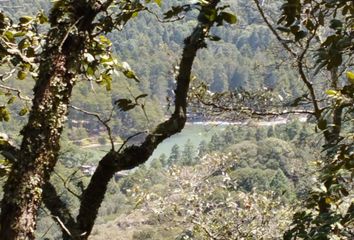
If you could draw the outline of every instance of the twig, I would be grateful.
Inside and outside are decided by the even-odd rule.
[[[70,182],[72,176],[76,174],[76,173],[80,170],[78,169],[76,170],[71,174],[70,175],[66,180],[58,173],[55,171],[53,171],[59,178],[63,183],[64,187],[72,194],[80,200],[82,198],[79,195],[72,190],[71,190],[69,186],[67,186],[68,182]]]
[[[146,132],[139,132],[137,133],[136,133],[130,136],[124,141],[120,147],[117,152],[119,153],[128,142],[130,140],[135,137],[144,133]]]
[[[148,12],[154,16],[157,20],[158,22],[163,23],[167,23],[176,22],[181,20],[185,18],[185,16],[177,16],[176,18],[167,20],[168,19],[162,19],[154,12],[146,7],[145,9],[142,9]]]
[[[20,98],[18,99],[22,99],[21,100],[29,102],[33,100],[27,96],[23,96],[22,93],[22,91],[18,89],[14,88],[4,85],[0,84],[0,88],[3,89],[14,92],[16,92],[18,97]]]
[[[71,233],[65,225],[58,216],[56,216],[52,215],[52,216],[58,223],[63,230],[71,237],[72,235]]]
[[[310,44],[312,40],[315,36],[317,31],[317,26],[314,30],[313,34],[308,39],[306,42],[305,48],[298,58],[297,59],[298,70],[301,78],[302,80],[305,84],[307,88],[310,93],[311,98],[314,109],[314,114],[317,120],[318,120],[321,118],[321,114],[322,110],[319,108],[316,95],[312,84],[308,79],[305,73],[303,64],[303,60],[310,46]]]
[[[48,233],[52,228],[55,223],[53,222],[50,226],[42,235],[39,239],[43,239]]]
[[[299,109],[278,111],[264,111],[266,112],[257,111],[247,107],[236,107],[238,108],[232,107],[228,107],[216,104],[217,103],[212,102],[208,102],[204,101],[200,95],[196,94],[197,100],[204,105],[207,106],[224,111],[233,112],[238,111],[236,112],[247,114],[258,116],[277,116],[293,114],[309,114],[313,115],[315,113],[312,111],[304,109]]]
[[[103,120],[101,116],[98,113],[92,112],[87,111],[75,106],[71,105],[70,106],[71,108],[82,113],[92,116],[96,117],[100,123],[101,122],[104,125],[107,131],[110,140],[111,146],[111,148],[114,152],[115,147],[114,146],[114,142],[110,126],[108,124],[109,120],[110,121],[113,114],[113,109],[111,112],[110,116],[107,120]],[[113,108],[114,110],[114,107]]]
[[[70,33],[78,22],[84,17],[82,15],[77,21],[70,26],[65,35],[63,39],[59,45],[60,46],[58,48],[60,53],[62,50],[62,48]]]
[[[16,68],[14,68],[9,72],[5,73],[1,75],[0,76],[0,81],[4,82],[11,77],[16,70]]]
[[[3,39],[1,37],[0,40],[0,49],[9,55],[17,58],[22,62],[30,64],[32,67],[32,62],[33,58],[29,58],[23,55],[19,49],[16,49],[17,45],[12,43],[13,47]]]
[[[290,49],[290,47],[286,44],[286,40],[282,39],[278,33],[270,23],[267,17],[266,17],[264,12],[261,6],[260,5],[258,0],[254,0],[254,1],[259,12],[264,21],[274,35],[284,48],[294,57],[298,56],[297,55],[294,51]]]

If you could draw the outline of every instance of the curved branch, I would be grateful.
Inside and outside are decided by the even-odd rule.
[[[300,55],[296,54],[284,41],[268,20],[258,0],[254,0],[255,4],[256,4],[257,8],[263,19],[271,31],[284,48],[284,49],[288,51],[292,56],[297,58],[297,61],[298,71],[300,75],[302,81],[303,81],[310,93],[311,98],[314,109],[314,115],[318,121],[321,117],[321,109],[319,108],[315,92],[311,82],[308,79],[304,70],[304,63],[303,61],[306,54],[309,48],[311,42],[315,36],[317,31],[317,26],[314,30],[314,31],[311,36],[307,39],[306,44],[303,51],[302,51]]]
[[[110,140],[111,146],[111,148],[114,152],[115,147],[114,146],[114,142],[111,129],[108,123],[110,121],[113,114],[113,111],[114,107],[111,111],[110,116],[107,120],[103,120],[101,116],[97,113],[84,110],[78,107],[71,105],[70,106],[71,108],[75,110],[85,114],[88,115],[93,116],[98,119],[97,120],[103,124],[106,129],[107,132]]]
[[[87,239],[92,230],[100,206],[103,200],[107,187],[108,183],[116,172],[131,169],[147,161],[154,150],[162,141],[176,133],[180,132],[184,127],[186,120],[187,94],[189,87],[192,66],[197,52],[200,48],[205,47],[204,39],[214,22],[204,24],[199,23],[190,36],[185,39],[185,44],[180,65],[180,70],[176,79],[177,81],[175,104],[175,110],[171,117],[166,121],[159,124],[152,133],[148,135],[143,143],[139,146],[130,146],[126,148],[121,152],[109,151],[101,160],[88,186],[82,195],[82,199],[78,217],[77,216],[78,229],[83,234],[76,239]],[[220,0],[212,0],[209,5],[202,8],[215,8]]]
[[[313,85],[307,77],[305,72],[304,69],[304,59],[306,54],[309,49],[311,41],[315,37],[317,30],[317,26],[314,30],[313,34],[307,39],[306,44],[304,49],[300,55],[297,59],[298,70],[302,81],[303,81],[309,91],[314,109],[314,114],[316,118],[317,121],[321,119],[321,115],[322,111],[319,107],[315,91],[313,87]]]
[[[285,49],[294,57],[298,56],[297,55],[286,43],[286,40],[282,39],[278,33],[271,24],[265,14],[258,0],[254,0],[254,1],[259,12],[262,18],[266,24],[273,34],[284,48]]]

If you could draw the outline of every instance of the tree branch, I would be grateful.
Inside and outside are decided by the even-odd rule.
[[[115,147],[114,146],[114,142],[111,129],[108,123],[111,119],[113,112],[114,106],[113,108],[108,119],[104,120],[102,118],[98,113],[87,111],[72,105],[70,105],[71,108],[75,110],[85,114],[88,115],[93,116],[98,119],[97,120],[103,124],[106,129],[107,132],[110,140],[111,146],[111,148],[114,152]]]
[[[278,33],[274,28],[266,16],[261,6],[260,5],[259,0],[254,0],[254,1],[259,12],[262,18],[268,27],[276,38],[284,48],[285,49],[294,57],[295,57],[298,55],[286,44],[286,40],[282,39]]]
[[[33,100],[27,96],[22,95],[22,91],[18,89],[11,87],[1,84],[0,83],[0,88],[5,90],[15,92],[17,94],[18,98],[22,100],[27,102],[31,102]]]
[[[107,188],[107,184],[113,176],[115,172],[131,169],[147,161],[159,143],[176,133],[180,132],[184,127],[186,120],[187,94],[189,87],[192,66],[198,50],[206,45],[204,40],[208,33],[210,28],[214,23],[210,22],[208,23],[199,23],[190,36],[186,38],[181,61],[180,62],[180,70],[176,80],[177,80],[175,103],[175,110],[171,117],[166,121],[159,124],[152,133],[148,135],[143,143],[139,146],[130,146],[126,148],[121,152],[110,151],[102,158],[88,186],[82,196],[81,204],[77,221],[80,231],[83,235],[76,238],[81,239],[87,239],[92,230],[100,206],[102,202]],[[202,10],[208,8],[215,8],[220,0],[212,0],[208,6],[203,6]]]
[[[303,109],[284,110],[282,111],[258,111],[251,109],[252,108],[241,106],[243,107],[228,107],[223,105],[219,105],[212,101],[210,102],[205,101],[202,97],[197,94],[195,95],[197,98],[198,102],[199,102],[206,106],[223,111],[223,112],[227,111],[228,112],[235,112],[248,115],[255,116],[277,116],[293,114],[309,114],[313,116],[314,112],[309,110]]]
[[[70,236],[74,234],[76,230],[74,227],[76,226],[75,220],[69,210],[65,202],[61,200],[54,186],[49,182],[47,182],[44,186],[42,195],[43,197],[43,202],[48,210],[51,212],[51,215],[54,221],[58,223],[58,225],[62,228],[64,237],[65,239],[65,236]]]
[[[1,136],[0,139],[0,151],[1,155],[3,155],[10,163],[14,163],[17,159],[19,154],[19,149],[15,146],[7,139]]]

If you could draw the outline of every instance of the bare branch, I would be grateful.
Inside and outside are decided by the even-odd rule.
[[[176,18],[172,19],[167,19],[169,20],[163,19],[161,19],[160,16],[153,11],[146,7],[144,10],[148,12],[154,16],[157,20],[158,22],[163,23],[167,23],[176,22],[181,20],[185,18],[185,16],[177,16]]]
[[[0,81],[4,82],[12,76],[16,70],[16,68],[14,68],[10,71],[0,75]]]
[[[60,199],[59,195],[58,195],[54,186],[49,182],[48,182],[44,185],[43,192],[43,201],[46,207],[51,213],[50,215],[58,224],[67,235],[71,236],[71,233],[75,232],[75,221],[67,207],[66,203]]]
[[[58,173],[54,170],[55,171],[53,171],[56,176],[62,181],[65,188],[66,189],[73,195],[80,200],[81,199],[80,195],[79,195],[72,190],[68,185],[69,182],[71,181],[72,177],[73,176],[80,170],[78,169],[76,170],[67,177],[67,179],[65,179]]]
[[[97,120],[103,124],[107,131],[110,140],[111,146],[111,148],[114,152],[115,147],[114,144],[114,140],[113,138],[111,129],[108,123],[111,119],[112,115],[113,115],[114,107],[112,109],[110,115],[108,119],[104,120],[102,118],[98,113],[87,111],[75,106],[71,105],[70,106],[71,108],[75,110],[85,114],[88,115],[93,116],[98,119]]]
[[[9,42],[8,44],[3,38],[0,38],[0,50],[8,55],[16,58],[20,60],[21,62],[30,64],[32,67],[32,63],[34,58],[29,58],[23,55],[19,49],[17,49],[17,45],[11,46]]]
[[[266,24],[277,39],[284,48],[285,49],[294,57],[298,56],[297,55],[287,44],[286,42],[287,40],[282,39],[278,33],[274,28],[271,23],[270,23],[263,10],[261,6],[260,5],[259,0],[254,0],[254,1],[261,16]]]
[[[17,93],[17,95],[19,98],[20,99],[24,101],[29,102],[33,100],[27,96],[22,95],[22,91],[18,89],[11,87],[1,84],[0,83],[0,88],[5,90],[10,91]]]
[[[136,133],[130,136],[125,140],[117,151],[118,153],[121,152],[121,151],[126,144],[133,138],[146,132],[139,132],[137,133]]]
[[[297,63],[298,69],[301,79],[305,84],[307,88],[310,93],[311,98],[314,109],[314,115],[318,121],[321,117],[322,110],[319,108],[317,99],[313,85],[307,77],[305,72],[304,69],[304,59],[309,49],[310,45],[311,42],[316,35],[317,30],[318,26],[317,26],[311,36],[307,39],[306,44],[304,49],[300,55],[297,59]]]

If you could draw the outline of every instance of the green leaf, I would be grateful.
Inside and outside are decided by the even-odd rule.
[[[20,70],[19,72],[18,70],[17,77],[19,80],[24,80],[26,77],[27,76],[27,72],[22,70]]]
[[[228,23],[231,24],[235,24],[237,21],[237,17],[234,15],[230,13],[226,12],[221,12],[220,14],[223,19]]]
[[[208,38],[212,41],[219,41],[222,39],[218,36],[214,35],[209,35]]]
[[[136,101],[141,98],[144,98],[148,96],[148,94],[142,94],[140,95],[135,98],[135,102]]]
[[[350,71],[349,70],[346,74],[347,78],[350,83],[354,85],[354,73]]]
[[[333,30],[341,29],[343,26],[343,24],[340,20],[336,19],[332,19],[330,23],[330,28],[335,29]]]
[[[106,55],[102,55],[100,59],[100,63],[108,65],[112,65],[114,64],[114,60],[110,55],[104,54]]]
[[[33,18],[29,16],[24,16],[19,18],[19,22],[22,24],[26,24],[30,22]]]
[[[1,106],[0,109],[0,121],[4,121],[8,122],[10,119],[10,113],[8,109],[4,106]]]
[[[123,73],[126,77],[130,79],[134,79],[135,81],[140,82],[138,78],[136,76],[134,72],[130,70],[127,70],[123,71]]]
[[[132,100],[128,99],[119,99],[115,101],[114,104],[118,106],[122,111],[128,111],[134,108],[137,104],[133,103]]]
[[[108,46],[110,46],[112,44],[110,40],[104,36],[102,35],[100,35],[99,38],[100,42],[105,45]]]
[[[173,6],[171,7],[173,8],[165,13],[164,14],[164,19],[169,19],[175,16],[176,16],[184,10],[182,6]]]
[[[100,81],[99,83],[106,86],[106,90],[109,91],[111,90],[112,83],[112,79],[111,75],[104,73],[100,76]]]
[[[39,19],[40,24],[43,24],[48,22],[48,18],[44,13],[42,10],[37,16],[38,21]]]
[[[94,72],[95,72],[93,68],[91,66],[87,67],[86,74],[86,75],[90,77],[94,76]]]
[[[337,95],[338,92],[334,90],[333,90],[329,89],[331,90],[326,90],[326,92],[325,93],[330,96],[334,96]]]
[[[20,115],[18,116],[23,116],[27,114],[29,110],[27,109],[29,108],[26,107],[22,108],[18,114]]]
[[[307,32],[301,30],[301,31],[296,32],[295,35],[295,41],[298,41],[306,37],[307,36]]]
[[[321,130],[325,130],[327,127],[327,121],[324,119],[320,119],[318,122],[318,128]]]
[[[162,0],[154,0],[155,4],[156,3],[160,8],[162,4]]]
[[[13,96],[8,100],[7,104],[9,105],[13,103],[16,99],[16,98],[17,97]]]
[[[288,33],[292,31],[289,29],[289,28],[281,26],[277,27],[277,28],[279,31]]]

